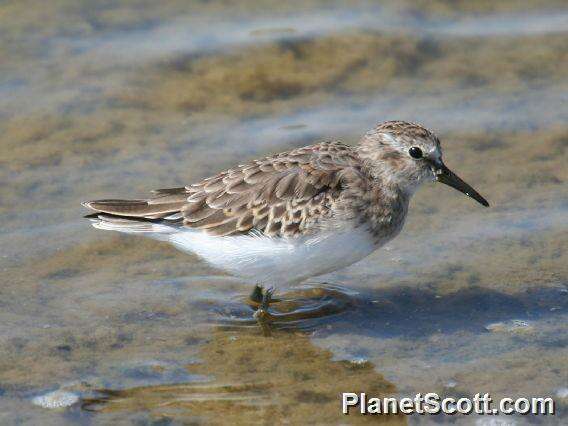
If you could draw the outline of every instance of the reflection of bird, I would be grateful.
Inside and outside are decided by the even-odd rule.
[[[434,180],[450,185],[488,207],[487,201],[446,167],[442,161],[440,142],[434,134],[420,125],[401,121],[391,121],[381,124],[366,134],[357,146],[350,146],[337,142],[324,142],[246,163],[186,187],[156,190],[152,198],[132,200],[102,200],[85,202],[85,206],[96,211],[89,216],[96,228],[144,235],[171,243],[183,251],[195,253],[213,265],[259,284],[293,283],[345,267],[365,257],[397,235],[402,228],[407,214],[410,197],[422,182]]]

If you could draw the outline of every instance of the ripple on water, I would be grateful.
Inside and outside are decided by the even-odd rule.
[[[356,295],[354,291],[338,285],[320,283],[322,284],[308,284],[295,287],[274,296],[274,302],[270,304],[269,310],[271,318],[269,327],[280,330],[298,330],[307,331],[314,330],[322,325],[331,323],[337,316],[353,308],[357,302]],[[237,296],[231,304],[217,310],[218,317],[214,323],[226,329],[256,328],[257,324],[252,314],[259,305],[246,297]]]
[[[184,13],[168,19],[168,5],[158,5],[140,20],[135,8],[114,16],[115,9],[95,10],[85,3],[69,31],[67,12],[49,10],[55,3],[46,3],[45,9],[61,27],[50,33],[50,22],[24,28],[36,18],[24,14],[13,22],[2,21],[17,55],[7,55],[0,81],[0,118],[19,118],[2,133],[9,157],[3,195],[0,270],[25,261],[24,267],[4,273],[1,328],[3,369],[0,410],[19,417],[12,395],[27,406],[24,416],[47,416],[83,408],[123,420],[131,413],[188,422],[195,416],[244,422],[339,423],[336,395],[347,388],[384,396],[397,390],[381,373],[409,393],[441,386],[455,394],[488,390],[531,393],[553,391],[559,400],[568,398],[566,384],[557,372],[566,368],[566,273],[562,240],[567,207],[560,189],[566,178],[561,160],[566,144],[566,80],[563,74],[562,36],[567,30],[567,11],[473,14],[456,7],[451,18],[406,7],[297,9],[285,17],[276,11],[250,16]],[[447,213],[454,199],[435,196],[429,206],[417,196],[407,230],[395,241],[392,256],[404,261],[389,263],[389,252],[383,251],[341,275],[361,292],[317,284],[280,291],[282,301],[273,305],[275,338],[263,340],[244,297],[251,285],[226,277],[208,276],[194,258],[172,253],[158,244],[96,234],[82,221],[78,203],[85,194],[138,196],[162,179],[172,186],[186,184],[208,172],[268,151],[279,151],[324,137],[355,138],[378,121],[389,118],[413,119],[452,136],[454,146],[445,151],[465,177],[473,176],[497,206],[481,216],[462,207],[452,218]],[[232,80],[251,72],[244,88],[256,90],[257,76],[266,74],[263,88],[282,81],[302,82],[300,96],[285,89],[268,90],[266,101],[244,102],[246,91]],[[365,55],[361,63],[347,61],[344,74],[303,82],[328,67],[308,45],[321,46],[327,59]],[[206,102],[187,105],[183,102],[197,95],[189,81],[204,87]],[[169,81],[170,71],[183,77],[172,82],[173,91],[143,76]],[[372,55],[396,39],[396,54]],[[280,69],[271,62],[287,54],[295,58]],[[79,375],[88,385],[56,386]],[[214,322],[204,337],[196,328],[204,322]],[[235,74],[235,63],[229,56],[242,57],[245,65]],[[328,45],[343,41],[349,47],[334,50]],[[147,89],[141,97],[122,96]],[[210,79],[220,90],[209,92]],[[435,215],[445,221],[437,229]],[[33,410],[33,404],[54,410]]]

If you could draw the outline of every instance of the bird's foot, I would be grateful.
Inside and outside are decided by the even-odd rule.
[[[265,291],[264,287],[260,285],[255,285],[255,286],[248,299],[247,303],[255,309],[258,309],[263,302],[265,295],[266,291],[271,291],[271,296],[269,302],[270,304],[275,303],[281,302],[281,299],[273,298],[272,295],[274,290],[271,288]]]
[[[254,301],[260,300],[258,307],[254,313],[253,316],[259,325],[262,331],[264,336],[271,336],[271,329],[270,325],[274,318],[268,310],[271,303],[278,302],[278,299],[273,299],[272,296],[275,289],[270,288],[264,291],[262,287],[257,285],[253,291],[250,298]]]

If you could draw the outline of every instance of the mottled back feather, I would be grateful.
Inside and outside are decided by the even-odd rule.
[[[357,152],[351,147],[338,142],[324,142],[257,160],[230,169],[186,187],[154,190],[155,197],[144,200],[103,200],[87,202],[85,206],[102,213],[122,217],[126,216],[135,219],[161,220],[173,225],[203,230],[209,234],[220,236],[246,234],[254,231],[269,236],[295,236],[331,214],[331,205],[339,196],[342,189],[342,178],[346,171],[361,167]]]

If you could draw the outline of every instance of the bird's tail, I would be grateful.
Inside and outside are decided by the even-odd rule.
[[[178,227],[169,224],[143,219],[115,216],[102,213],[96,213],[85,216],[92,222],[93,227],[99,229],[116,231],[124,233],[139,234],[159,240],[168,240],[170,235],[174,233]]]
[[[162,240],[167,240],[170,234],[174,233],[182,224],[183,219],[181,209],[187,197],[183,192],[183,188],[179,188],[176,192],[172,190],[156,190],[156,197],[145,200],[97,200],[81,203],[95,212],[84,217],[91,220],[94,227],[100,229],[117,231],[125,233],[135,233]]]

